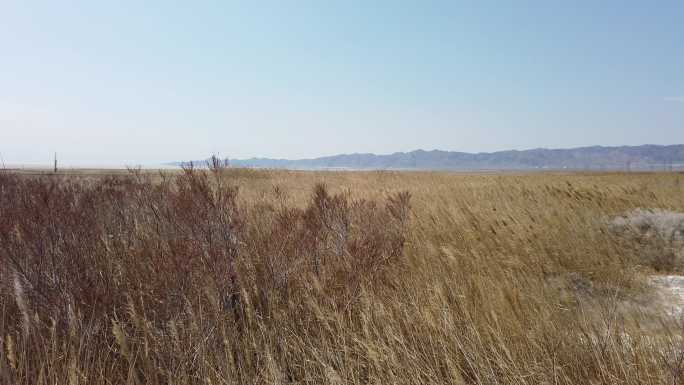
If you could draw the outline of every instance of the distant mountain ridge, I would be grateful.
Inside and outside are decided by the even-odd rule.
[[[529,170],[533,169],[618,170],[684,170],[684,144],[676,145],[649,145],[610,147],[597,146],[562,149],[551,149],[541,148],[525,150],[513,150],[483,153],[472,153],[434,150],[430,151],[420,150],[382,155],[367,153],[344,154],[307,159],[290,160],[286,159],[257,158],[243,159],[229,159],[229,165],[236,167],[289,169],[346,169],[369,170]],[[178,166],[187,165],[191,162],[174,162]],[[196,164],[206,164],[204,160],[192,162]]]

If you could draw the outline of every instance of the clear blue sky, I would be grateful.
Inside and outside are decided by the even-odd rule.
[[[6,162],[48,162],[55,150],[67,164],[135,164],[202,158],[212,153],[238,158],[256,156],[296,158],[352,152],[388,153],[423,148],[478,152],[508,149],[684,142],[684,1],[471,1],[342,1],[182,2],[94,1],[46,2],[4,0],[0,2],[0,152]]]

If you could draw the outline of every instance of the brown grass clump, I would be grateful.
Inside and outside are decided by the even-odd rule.
[[[136,171],[123,175],[60,176],[0,174],[0,381],[9,384],[221,384],[304,383],[327,384],[365,383],[534,384],[600,384],[678,383],[684,379],[682,331],[673,320],[639,312],[636,303],[645,294],[643,257],[633,241],[617,233],[607,219],[643,206],[683,212],[684,197],[676,174],[603,174],[460,175],[441,173],[325,173],[226,169],[217,163],[207,170],[187,169],[175,174],[157,175]]]

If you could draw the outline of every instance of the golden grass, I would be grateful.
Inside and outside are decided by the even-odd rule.
[[[608,219],[636,208],[658,208],[684,212],[684,175],[669,173],[619,174],[542,173],[516,174],[462,174],[415,172],[321,172],[222,170],[222,183],[237,187],[234,210],[228,195],[218,200],[220,188],[209,189],[215,211],[183,199],[168,220],[154,220],[153,204],[161,207],[165,194],[174,199],[176,173],[148,185],[144,174],[138,175],[148,200],[130,197],[115,201],[127,206],[116,208],[110,194],[101,199],[86,187],[72,205],[91,199],[96,202],[89,212],[47,205],[43,216],[27,207],[39,201],[8,201],[10,196],[40,199],[55,193],[45,185],[68,186],[56,198],[68,199],[79,185],[95,186],[104,175],[33,177],[33,184],[20,184],[27,177],[0,180],[0,248],[2,287],[0,381],[10,384],[287,384],[671,384],[684,382],[683,328],[647,306],[648,288],[643,277],[653,272],[641,263],[642,247],[609,231]],[[347,253],[355,257],[330,262],[325,273],[301,267],[310,252],[331,259],[320,238],[308,239],[308,226],[333,217],[335,210],[317,214],[316,208],[334,204],[330,197],[317,207],[313,191],[321,183],[351,205],[362,198],[377,206],[350,209]],[[49,298],[70,298],[57,304],[43,303],[9,259],[23,258],[18,251],[44,256],[43,279],[69,280],[78,268],[90,271],[79,284],[53,284],[63,290]],[[408,228],[402,229],[383,208],[387,199],[404,190],[411,194]],[[235,224],[240,246],[199,237],[197,241],[183,223],[206,227],[206,234],[220,236]],[[199,247],[222,258],[208,270]],[[357,241],[378,251],[376,259],[367,261]],[[49,277],[51,263],[64,266],[62,277]],[[390,242],[404,239],[400,256],[394,256]],[[103,230],[90,232],[80,227],[82,222]],[[38,244],[56,249],[54,254],[36,249]],[[209,277],[225,267],[225,279]],[[229,259],[236,264],[228,268],[219,262]],[[77,251],[80,241],[93,245]],[[234,274],[239,284],[231,284],[228,275]]]

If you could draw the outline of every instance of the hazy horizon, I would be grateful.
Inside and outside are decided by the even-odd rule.
[[[684,3],[673,1],[636,5],[611,0],[597,4],[585,1],[559,6],[542,2],[423,2],[346,2],[333,5],[314,2],[245,4],[236,2],[205,2],[193,4],[119,2],[115,4],[30,2],[8,1],[0,7],[0,154],[6,164],[50,164],[55,151],[65,165],[144,165],[203,158],[211,154],[240,159],[255,157],[298,159],[348,153],[388,154],[419,149],[471,152],[488,152],[518,149],[684,143],[684,40]]]
[[[87,163],[89,162],[66,163],[58,156],[59,168],[110,169],[136,168],[138,167],[154,169],[172,169],[181,167],[180,163],[187,162],[201,162],[208,161],[213,155],[220,159],[227,159],[235,161],[246,161],[254,159],[261,159],[294,161],[313,160],[321,158],[332,157],[343,155],[364,155],[387,156],[404,153],[412,153],[418,151],[430,152],[435,151],[449,151],[438,149],[416,149],[408,151],[397,151],[389,153],[362,153],[356,152],[329,154],[316,157],[306,158],[274,158],[259,156],[237,158],[214,153],[192,159],[177,159],[145,163],[137,162]],[[55,153],[51,159],[37,162],[7,162],[0,153],[0,168],[53,169]],[[468,154],[493,154],[503,152],[518,151],[523,152],[537,150],[574,150],[582,148],[599,147],[610,148],[633,147],[635,146],[609,146],[596,145],[592,146],[588,146],[565,148],[553,148],[543,147],[519,149],[513,149],[485,152],[461,152]],[[648,146],[684,146],[684,144],[675,143],[666,145],[662,145],[650,143],[642,144],[635,147]]]

